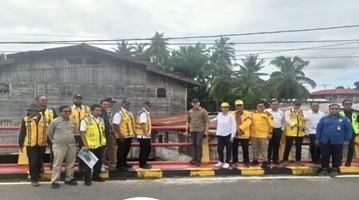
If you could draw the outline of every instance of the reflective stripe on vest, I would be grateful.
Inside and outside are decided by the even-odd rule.
[[[89,116],[85,118],[84,118],[86,125],[87,123],[87,128],[85,133],[87,144],[90,149],[95,149],[101,146],[107,145],[106,144],[106,139],[103,135],[105,128],[104,120],[101,118],[99,118],[99,122],[97,123],[95,119],[93,117]]]
[[[359,123],[357,122],[358,114],[357,112],[353,111],[352,113],[351,122],[354,133],[357,135],[359,134]],[[340,110],[339,114],[342,116],[345,116],[344,110]]]

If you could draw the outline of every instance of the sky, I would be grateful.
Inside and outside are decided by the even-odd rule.
[[[315,28],[354,25],[359,25],[359,3],[355,0],[303,0],[299,1],[289,0],[149,0],[104,0],[100,1],[92,0],[18,0],[14,1],[0,0],[0,42],[69,40],[108,39],[149,38],[157,31],[168,37],[210,35],[233,34],[255,32]],[[270,59],[279,56],[299,56],[305,60],[309,60],[309,64],[304,71],[306,75],[316,81],[317,88],[307,88],[311,91],[333,88],[337,86],[354,87],[353,83],[359,79],[359,27],[352,28],[318,31],[243,36],[231,37],[231,42],[295,41],[309,40],[313,41],[332,40],[358,40],[353,42],[274,43],[266,44],[235,44],[237,63],[246,54],[251,54],[259,53],[259,57],[265,58],[265,67],[262,71],[269,74],[278,69],[270,63]],[[0,51],[6,54],[21,51],[39,50],[67,45],[53,44],[0,44]],[[202,38],[204,39],[170,40],[169,43],[213,42],[216,38]],[[315,47],[311,50],[302,50],[274,52],[278,49],[293,49]],[[111,51],[116,46],[108,45],[94,45]],[[327,58],[330,57],[342,57],[347,56],[352,58]],[[177,46],[169,46],[173,49]]]

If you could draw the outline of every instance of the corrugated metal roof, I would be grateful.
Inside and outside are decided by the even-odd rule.
[[[311,95],[359,95],[359,90],[355,89],[329,89],[327,90],[323,90],[312,92]]]

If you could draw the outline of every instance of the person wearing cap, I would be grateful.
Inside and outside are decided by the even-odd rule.
[[[236,122],[234,118],[229,112],[229,105],[227,102],[223,102],[220,107],[221,111],[217,116],[215,119],[214,119],[210,121],[214,121],[217,123],[216,134],[218,144],[217,149],[218,147],[219,162],[213,166],[215,167],[228,169],[230,166],[230,162],[232,150],[232,142],[233,142],[236,131]],[[224,147],[226,147],[226,158],[224,161]]]
[[[41,111],[40,112],[41,116],[42,114],[42,119],[44,122],[44,124],[46,124],[44,128],[44,132],[46,133],[47,127],[51,122],[53,120],[57,117],[57,114],[54,108],[48,108],[47,103],[48,102],[46,96],[44,95],[39,95],[35,97],[35,104],[39,106]],[[50,168],[52,168],[53,160],[53,154],[51,142],[52,141],[48,140],[48,144],[50,151]],[[41,168],[41,172],[44,172],[44,167],[42,164]]]
[[[71,107],[71,113],[70,118],[75,121],[76,125],[75,132],[75,139],[79,149],[81,149],[83,145],[82,140],[80,134],[80,122],[83,118],[87,117],[90,112],[90,108],[87,106],[83,104],[83,98],[80,94],[76,94],[73,98],[73,104]],[[80,159],[78,159],[80,171],[81,170],[85,169],[84,168],[85,163]]]
[[[294,141],[295,141],[296,152],[295,155],[296,165],[301,166],[303,166],[303,163],[301,161],[301,154],[303,139],[305,134],[304,133],[305,126],[304,115],[303,111],[300,109],[301,105],[301,103],[298,99],[293,102],[293,108],[289,110],[286,111],[284,117],[285,125],[286,141],[283,158],[283,164],[284,166],[288,166],[288,157],[292,146]]]
[[[66,164],[66,173],[65,184],[74,185],[78,185],[74,178],[74,166],[76,158],[76,143],[74,135],[76,130],[76,122],[70,118],[71,110],[70,106],[64,105],[59,107],[60,116],[54,119],[50,124],[47,130],[47,134],[52,144],[52,148],[54,153],[54,159],[52,171],[51,186],[54,190],[60,187],[59,182],[61,175],[61,167],[64,160]]]
[[[310,144],[310,150],[312,162],[315,164],[319,164],[320,162],[320,148],[315,143],[317,125],[318,125],[320,119],[325,116],[325,112],[319,111],[319,103],[317,102],[311,102],[310,105],[311,110],[306,111],[304,112],[305,128],[305,134],[309,136]]]
[[[152,102],[148,100],[144,102],[144,107],[139,110],[136,116],[135,127],[135,133],[140,144],[139,161],[139,167],[145,169],[150,169],[152,166],[147,163],[148,158],[151,150],[151,132],[152,128],[151,123],[150,112],[149,112],[152,108]]]
[[[196,98],[195,97],[192,101],[192,107],[188,112],[187,120],[186,124],[185,133],[188,133],[188,130],[191,134],[191,138],[194,149],[193,154],[192,160],[190,162],[191,164],[195,164],[196,166],[200,166],[202,158],[202,144],[203,138],[204,136],[208,136],[209,124],[208,114],[206,110],[200,106],[200,101]]]
[[[232,152],[233,158],[232,162],[234,166],[235,167],[239,167],[238,156],[238,150],[239,144],[241,144],[243,156],[243,163],[245,167],[249,167],[250,166],[249,155],[249,149],[250,127],[252,122],[251,119],[251,113],[247,111],[244,110],[244,102],[241,100],[236,100],[235,102],[236,110],[231,112],[231,113],[234,117],[236,122],[236,132],[234,140],[232,146],[233,144]]]
[[[116,168],[121,171],[128,171],[127,167],[131,167],[131,166],[127,164],[127,157],[129,152],[131,148],[132,138],[134,137],[135,133],[135,124],[134,117],[131,111],[130,110],[130,106],[131,104],[129,100],[126,99],[122,101],[120,111],[115,114],[114,117],[113,121],[114,127],[116,134],[116,140],[118,148],[117,151],[117,163]]]
[[[354,154],[355,149],[355,145],[358,145],[359,145],[358,143],[356,144],[355,144],[357,139],[358,141],[359,137],[359,111],[357,110],[352,109],[352,104],[353,104],[351,99],[345,99],[342,103],[342,104],[344,108],[340,110],[339,114],[342,116],[346,116],[351,122],[353,131],[352,132],[352,138],[348,146],[348,152],[345,164],[346,167],[352,166],[351,165]]]
[[[258,102],[256,111],[251,114],[251,121],[252,119],[251,130],[250,139],[252,148],[253,156],[253,160],[252,165],[255,165],[254,166],[259,164],[259,159],[263,160],[261,167],[263,168],[267,168],[268,164],[267,153],[268,155],[268,143],[272,136],[273,124],[273,118],[271,114],[269,112],[265,111],[265,107],[264,102]]]
[[[321,164],[322,170],[319,174],[320,176],[324,176],[328,175],[332,177],[336,177],[340,166],[342,161],[342,154],[343,146],[348,146],[349,143],[352,137],[352,128],[350,120],[346,117],[339,114],[340,105],[336,104],[331,104],[329,107],[329,115],[326,116],[320,119],[319,123],[317,126],[315,143],[320,147],[321,159]],[[332,157],[332,168],[329,175],[329,169],[330,157]]]
[[[268,156],[267,154],[268,160],[268,164],[270,164],[271,160],[272,160],[275,165],[279,165],[279,151],[280,143],[283,131],[283,118],[284,114],[283,111],[279,110],[279,101],[275,99],[274,99],[270,101],[270,109],[266,110],[267,112],[271,113],[271,114],[273,118],[273,132],[272,137],[269,141],[268,148]]]
[[[92,180],[102,182],[106,181],[100,176],[102,164],[102,160],[106,145],[106,136],[104,132],[105,130],[105,125],[104,121],[100,116],[102,107],[98,104],[93,104],[90,108],[90,114],[86,117],[81,120],[80,125],[80,131],[83,144],[84,144],[83,149],[86,151],[90,151],[99,159],[93,167],[93,172],[91,177],[91,168],[85,164],[84,177],[86,186],[90,186]]]
[[[41,110],[39,106],[35,104],[31,104],[29,108],[27,109],[28,113],[23,119],[21,125],[18,144],[22,152],[25,145],[26,149],[27,155],[28,158],[29,168],[30,177],[32,186],[35,187],[39,186],[38,180],[39,181],[41,169],[43,165],[43,157],[44,157],[47,144],[47,137],[46,133],[47,121],[43,120],[44,116],[40,114]]]

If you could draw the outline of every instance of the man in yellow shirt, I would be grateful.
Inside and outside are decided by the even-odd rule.
[[[263,160],[262,166],[260,167],[265,168],[268,166],[267,154],[268,150],[268,142],[271,137],[272,137],[273,123],[273,118],[271,114],[269,112],[265,111],[265,107],[264,102],[259,102],[257,105],[257,109],[254,113],[253,111],[251,119],[252,120],[251,129],[251,137],[250,139],[252,147],[253,155],[253,160],[252,165],[257,165],[259,164],[258,160],[260,159]]]

